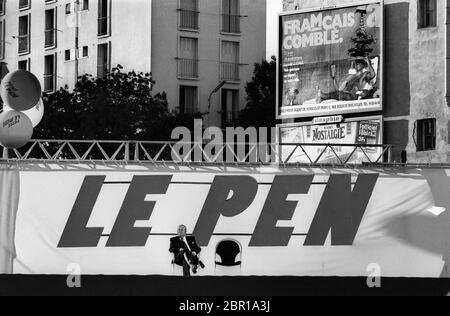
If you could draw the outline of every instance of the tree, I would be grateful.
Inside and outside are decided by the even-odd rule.
[[[274,127],[276,124],[276,111],[275,107],[276,101],[276,59],[273,55],[270,61],[264,61],[255,64],[254,74],[252,81],[248,82],[245,89],[247,94],[247,105],[239,114],[237,121],[236,119],[235,125],[244,127],[246,128],[251,126],[258,127]]]
[[[123,67],[119,65],[104,78],[95,78],[89,75],[82,76],[71,93],[65,87],[52,94],[44,94],[43,99],[46,111],[43,121],[35,129],[34,138],[48,139],[105,140],[170,140],[170,132],[164,124],[168,121],[174,121],[173,114],[169,112],[165,93],[152,96],[152,88],[154,84],[150,73],[122,72]]]

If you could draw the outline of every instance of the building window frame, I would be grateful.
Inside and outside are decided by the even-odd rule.
[[[111,41],[103,43],[99,43],[97,46],[97,77],[101,79],[105,78],[111,71]],[[100,64],[99,55],[100,51],[100,47],[105,47],[106,45],[106,49],[104,53],[107,58],[106,60],[106,64],[104,63]]]
[[[241,0],[221,0],[220,15],[221,26],[220,27],[222,34],[237,35],[241,35]],[[232,12],[231,1],[237,1],[237,7],[236,5],[237,12]],[[229,11],[225,12],[225,2],[228,1],[228,10]]]
[[[417,152],[423,152],[432,151],[436,150],[436,134],[437,128],[436,130],[437,118],[428,118],[426,119],[417,120],[416,125],[416,138]]]
[[[18,42],[18,53],[20,56],[25,55],[30,53],[31,49],[31,14],[26,14],[18,17],[19,19],[18,27],[19,29],[17,38]],[[20,20],[26,18],[27,22],[27,34],[21,34],[20,31]],[[21,41],[25,41],[26,43],[25,48],[21,49]]]
[[[418,6],[417,8],[418,12],[417,16],[418,24],[418,29],[424,29],[433,28],[437,27],[437,0],[418,0]]]
[[[43,92],[48,93],[52,93],[56,91],[57,66],[57,54],[55,53],[53,54],[49,54],[44,56],[44,81]],[[51,56],[52,63],[53,63],[51,72],[50,74],[47,70],[47,61]]]
[[[45,14],[49,11],[53,11],[53,27],[47,29],[47,26],[45,26],[45,38],[44,45],[46,50],[48,50],[53,49],[57,47],[57,7],[56,7],[49,9],[45,10]],[[48,38],[52,38],[51,42],[47,44]],[[45,22],[47,25],[47,20],[45,17]]]
[[[31,59],[29,58],[25,59],[22,59],[18,61],[18,69],[27,70],[25,71],[30,71],[31,69]],[[26,66],[25,68],[21,68],[20,65],[20,63],[22,63],[25,62]]]
[[[19,0],[19,4],[18,2],[19,7],[19,11],[22,11],[27,10],[31,8],[31,0]],[[27,3],[22,3],[22,1],[26,2]]]
[[[240,84],[240,68],[241,64],[240,63],[240,41],[224,40],[220,38],[220,43],[219,70],[219,81],[226,81],[232,83]],[[237,59],[233,62],[225,61],[223,54],[223,46],[225,42],[228,42],[237,44]]]
[[[183,8],[183,0],[178,0],[178,29],[184,31],[199,32],[200,29],[199,24],[199,18],[200,14],[199,9],[199,0],[191,0],[195,2],[194,9],[189,9]]]
[[[5,43],[6,29],[6,25],[5,20],[0,20],[0,60],[4,60],[5,58]]]
[[[190,36],[178,36],[178,51],[176,61],[177,59],[177,78],[183,80],[183,79],[192,80],[199,80],[200,76],[199,75],[199,38]],[[182,39],[189,39],[195,41],[195,51],[194,58],[186,58],[183,56],[181,47],[182,43]]]
[[[97,31],[97,37],[100,38],[110,37],[111,35],[111,19],[112,1],[110,0],[98,0],[98,17],[97,22],[98,20]],[[103,4],[102,6],[103,1],[105,2],[107,7],[105,11],[106,12],[106,16],[102,16],[104,12],[102,12]]]
[[[0,0],[0,16],[2,16],[6,14],[6,0]]]
[[[222,113],[221,122],[222,128],[228,127],[230,123],[235,122],[239,114],[240,108],[239,104],[240,98],[240,90],[236,88],[230,88],[226,87],[228,88],[222,88],[221,91],[221,115]],[[232,93],[232,97],[236,99],[232,101],[232,105],[233,107],[230,112],[227,107],[226,100],[228,91]]]
[[[185,84],[179,84],[178,87],[178,95],[179,103],[178,101],[179,106],[178,110],[180,114],[194,115],[195,113],[199,112],[199,87],[195,85]],[[195,94],[193,98],[192,98],[195,103],[193,104],[191,109],[187,111],[186,106],[186,104],[182,105],[186,99],[182,100],[183,93],[182,92],[183,89],[193,89],[194,92],[195,90]]]

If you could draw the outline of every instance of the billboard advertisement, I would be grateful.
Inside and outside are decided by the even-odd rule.
[[[382,145],[382,121],[381,117],[370,117],[365,119],[350,119],[339,123],[329,124],[311,124],[305,123],[278,125],[278,140],[280,144],[281,159],[283,162],[308,164],[312,163],[329,164],[340,164],[344,163],[361,164],[365,162],[383,162],[383,147],[372,147],[372,145]],[[302,144],[301,146],[287,145],[282,144]],[[325,148],[327,144],[332,146]],[[369,145],[367,148],[363,145]]]
[[[372,1],[362,5],[289,13],[280,16],[280,38],[279,42],[277,116],[280,119],[330,115],[361,112],[378,111],[382,109],[383,25],[383,16],[382,3]]]
[[[12,187],[0,191],[1,236],[0,273],[29,274],[66,274],[75,267],[82,275],[153,275],[182,276],[182,268],[170,264],[174,256],[169,252],[170,238],[176,235],[178,224],[186,224],[189,233],[193,233],[202,249],[200,256],[206,267],[198,271],[198,276],[367,276],[367,267],[377,263],[383,277],[445,277],[450,257],[448,243],[450,232],[448,227],[450,202],[448,191],[450,184],[450,170],[442,169],[323,168],[223,167],[196,167],[143,165],[43,164],[18,163],[0,170],[1,188]],[[233,251],[220,252],[218,245],[224,241],[230,241],[237,246]],[[232,263],[224,267],[223,262]]]

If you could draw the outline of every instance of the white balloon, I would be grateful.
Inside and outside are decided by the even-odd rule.
[[[43,99],[40,99],[36,106],[29,110],[21,112],[28,116],[29,119],[31,120],[33,127],[36,127],[41,121],[44,115],[44,104],[42,100]]]
[[[6,75],[1,82],[0,89],[0,95],[3,100],[3,102],[16,111],[25,111],[30,109],[38,103],[42,93],[42,89],[39,80],[30,72],[23,70],[17,70]]]
[[[24,113],[12,110],[13,111],[7,111],[0,114],[0,144],[8,149],[19,148],[27,144],[31,138],[33,133],[33,128],[31,120],[27,117]]]

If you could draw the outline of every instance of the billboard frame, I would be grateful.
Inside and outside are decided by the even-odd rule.
[[[384,63],[385,61],[384,54],[384,0],[369,0],[365,1],[360,1],[353,3],[349,3],[324,7],[315,7],[304,9],[279,13],[277,26],[278,30],[278,42],[277,40],[278,57],[276,63],[276,119],[278,120],[327,116],[340,115],[358,113],[365,113],[383,111],[384,107]],[[282,62],[282,17],[306,13],[321,12],[335,9],[342,9],[360,6],[363,5],[372,5],[374,4],[380,4],[380,65],[379,69],[380,77],[380,85],[381,89],[380,104],[379,108],[372,110],[341,110],[330,112],[319,112],[309,115],[295,114],[285,115],[281,115],[281,105],[280,98],[283,94],[281,90],[283,87],[281,74]]]

